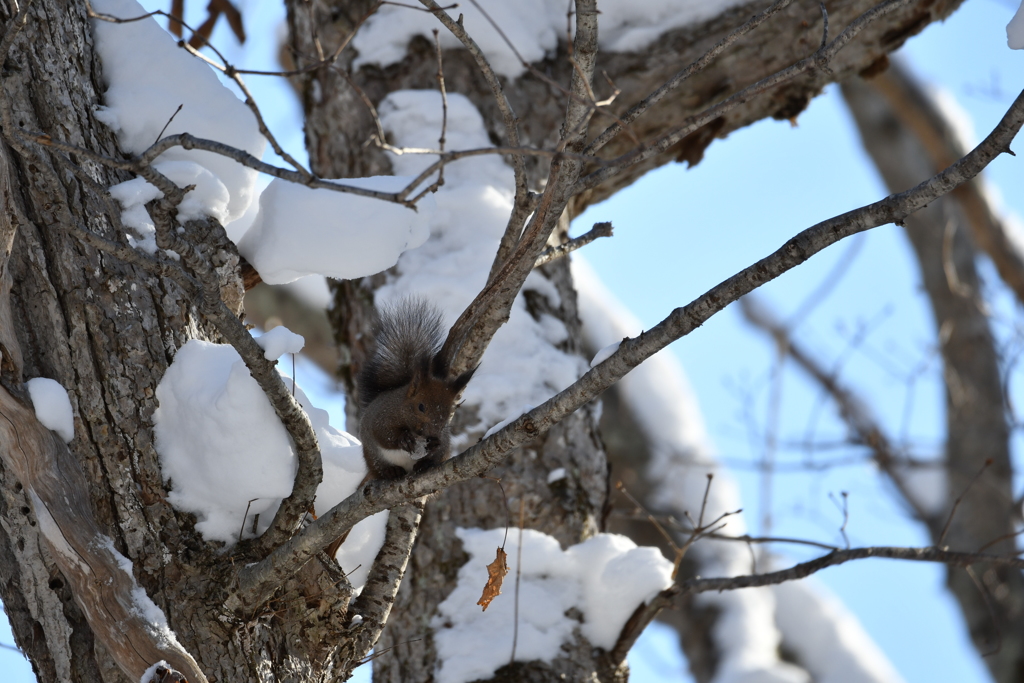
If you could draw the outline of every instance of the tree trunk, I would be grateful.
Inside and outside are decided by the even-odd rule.
[[[104,189],[125,178],[83,158],[73,159],[89,171],[75,175],[63,155],[13,141],[0,147],[0,284],[0,380],[7,420],[0,444],[0,514],[0,592],[18,645],[26,652],[41,683],[137,681],[143,670],[163,658],[198,682],[203,674],[173,659],[176,654],[145,655],[145,633],[118,634],[132,626],[100,615],[138,606],[129,597],[123,606],[93,600],[72,588],[112,570],[112,580],[136,582],[166,615],[168,625],[210,680],[324,680],[343,634],[347,583],[334,563],[310,563],[265,611],[244,620],[222,608],[234,575],[233,561],[195,532],[193,515],[176,512],[169,503],[153,440],[154,391],[178,347],[193,338],[218,340],[218,335],[197,312],[196,303],[174,281],[85,244],[86,230],[124,248],[126,238],[111,226],[110,216],[120,216]],[[83,4],[41,0],[32,6],[4,66],[3,96],[10,107],[7,118],[24,131],[45,131],[56,139],[119,158],[114,135],[91,115],[100,102],[102,78]],[[29,435],[38,429],[22,382],[33,377],[53,378],[67,389],[75,415],[75,438],[70,444],[70,459],[54,471],[31,472],[45,465],[25,461]],[[132,562],[132,573],[125,576],[111,550],[112,567],[96,565],[76,576],[67,576],[67,558],[44,532],[54,519],[80,559],[109,537],[115,550]],[[223,284],[240,293],[235,249],[218,225],[203,241],[213,246],[210,255],[230,274]],[[82,507],[65,509],[60,498],[38,500],[37,474],[63,485],[63,502],[81,497]],[[76,530],[62,525],[71,511],[99,531],[89,544],[77,545]],[[12,26],[12,2],[1,8],[4,30]],[[68,453],[61,442],[52,451]]]
[[[27,653],[41,682],[139,680],[141,663],[155,663],[154,651],[195,680],[318,681],[342,675],[351,663],[345,615],[351,593],[337,567],[324,556],[309,562],[254,614],[226,610],[239,568],[261,558],[244,544],[229,555],[200,538],[193,517],[171,508],[153,442],[154,391],[177,349],[190,339],[222,340],[194,295],[127,245],[106,187],[125,179],[86,155],[47,150],[45,137],[27,143],[19,129],[120,159],[113,134],[93,117],[103,85],[83,2],[36,0],[2,65],[4,143],[0,147],[0,382],[11,429],[0,443],[0,591],[20,647]],[[450,589],[463,555],[452,535],[455,526],[503,527],[507,508],[525,504],[526,526],[548,532],[568,546],[602,529],[608,471],[595,426],[595,410],[588,407],[513,455],[498,470],[508,500],[491,480],[468,481],[428,502],[408,581],[379,648],[397,645],[393,657],[376,660],[381,680],[428,680],[437,664],[431,639],[422,637],[438,603]],[[778,17],[772,29],[753,34],[633,127],[642,138],[662,131],[709,103],[811,52],[821,39],[818,4],[800,0]],[[794,117],[831,78],[881,64],[886,53],[957,3],[919,0],[868,26],[827,69],[813,69],[785,86],[715,119],[676,146],[676,157],[696,162],[712,139],[766,115]],[[325,176],[360,176],[386,172],[390,166],[380,149],[364,145],[373,124],[360,96],[335,67],[304,77],[308,144],[315,171]],[[742,7],[697,26],[668,32],[641,55],[609,55],[602,66],[624,91],[619,102],[633,103],[748,17],[752,7]],[[30,431],[36,445],[47,435],[32,418],[23,382],[34,377],[54,378],[68,390],[75,415],[75,438],[66,448],[49,434],[52,463],[26,460]],[[164,613],[182,645],[172,647],[100,612],[106,605],[86,592],[106,572],[130,591],[135,582]],[[290,3],[290,23],[299,62],[316,53],[313,34],[330,50],[372,3]],[[565,114],[564,97],[541,80],[525,76],[509,94],[522,121],[523,145],[550,148]],[[552,665],[518,664],[498,674],[511,680],[622,679],[626,673],[581,639]],[[353,77],[371,103],[397,88],[433,88],[435,67],[429,42],[414,38],[404,63],[387,69],[364,68]],[[530,294],[527,304],[535,318],[548,313],[563,321],[570,335],[560,349],[579,354],[579,333],[571,279],[564,259],[540,269],[557,293],[557,303]],[[495,141],[506,136],[493,97],[471,60],[461,51],[445,52],[448,84],[477,104]],[[335,331],[357,368],[372,289],[346,282],[336,288]],[[196,237],[225,274],[222,289],[238,291],[237,254],[218,226],[199,236],[189,224],[186,238]],[[673,157],[662,154],[587,192],[570,206],[552,240],[563,242],[570,215]],[[568,83],[572,74],[564,47],[542,66],[559,83]],[[832,7],[832,25],[846,24],[872,4],[851,0]],[[529,186],[538,187],[548,168],[546,159],[529,158]],[[14,1],[0,2],[2,29],[16,29]],[[96,534],[83,541],[66,524],[73,512]],[[549,486],[547,473],[563,466],[570,476]],[[626,139],[609,145],[609,153],[622,153],[634,144]],[[57,486],[47,498],[37,475]],[[118,560],[122,555],[133,563],[129,573]],[[117,607],[131,614],[131,600]]]

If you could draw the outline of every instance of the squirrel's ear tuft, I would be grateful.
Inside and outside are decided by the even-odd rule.
[[[406,394],[408,397],[412,397],[420,390],[421,386],[429,382],[430,362],[429,357],[423,357],[415,368],[411,378],[409,382]]]
[[[449,364],[441,353],[437,353],[433,358],[431,362],[431,371],[434,377],[441,380],[447,379]]]
[[[474,368],[458,376],[449,383],[449,388],[456,394],[462,391],[469,382],[474,374],[477,368]]]

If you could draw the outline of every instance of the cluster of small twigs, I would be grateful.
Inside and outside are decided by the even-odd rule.
[[[485,154],[508,155],[515,174],[516,200],[485,287],[455,324],[444,346],[456,373],[477,365],[493,334],[501,325],[531,269],[611,231],[602,224],[575,244],[548,251],[547,240],[571,198],[670,148],[684,137],[751,98],[816,69],[827,72],[834,56],[871,22],[908,4],[912,0],[889,0],[864,13],[830,41],[827,14],[822,6],[823,32],[820,46],[812,55],[687,118],[673,130],[642,142],[629,125],[748,33],[791,4],[792,0],[779,0],[741,26],[620,117],[609,110],[609,99],[598,100],[593,88],[598,14],[594,0],[577,0],[575,36],[569,41],[572,70],[570,86],[550,82],[566,99],[564,134],[552,150],[528,149],[520,145],[517,118],[491,65],[462,25],[432,0],[421,2],[468,49],[493,92],[506,126],[507,146],[446,152],[443,128],[437,150],[391,148],[380,134],[377,144],[394,153],[436,155],[438,160],[398,193],[376,192],[318,178],[287,154],[273,136],[241,76],[247,74],[288,76],[333,67],[368,14],[329,55],[318,48],[318,60],[302,69],[270,73],[238,69],[211,45],[219,63],[202,55],[184,40],[179,45],[223,72],[239,86],[263,134],[292,170],[267,164],[238,149],[184,133],[163,137],[136,157],[115,158],[16,126],[8,102],[0,103],[0,118],[7,143],[29,159],[46,149],[106,203],[109,221],[124,235],[117,206],[71,159],[76,157],[142,176],[165,194],[151,206],[159,247],[177,252],[182,263],[149,256],[80,228],[67,228],[89,245],[175,281],[196,299],[203,314],[237,350],[270,400],[296,445],[300,461],[292,494],[281,506],[269,531],[244,548],[259,560],[241,569],[227,607],[240,614],[251,614],[315,554],[362,519],[382,510],[408,504],[410,519],[418,519],[417,503],[423,496],[486,472],[510,452],[590,401],[654,353],[693,330],[730,303],[847,236],[903,218],[976,175],[997,156],[1005,152],[1024,121],[1024,95],[1018,97],[997,127],[974,151],[915,188],[817,224],[801,232],[774,253],[738,273],[684,307],[678,308],[651,330],[622,342],[618,350],[566,389],[440,467],[396,481],[370,483],[299,531],[322,475],[319,449],[310,422],[247,330],[222,301],[217,273],[189,237],[193,226],[178,234],[175,208],[190,188],[179,188],[152,166],[159,155],[174,147],[209,151],[266,174],[315,188],[354,193],[412,207],[424,193],[415,190],[436,173],[430,192],[443,184],[443,167],[454,160]],[[686,580],[670,591],[700,592],[769,584],[802,577],[828,566],[863,557],[881,556],[968,566],[981,561],[1021,568],[1024,560],[930,548],[846,548],[784,571],[743,577]],[[680,546],[666,533],[678,567],[689,548],[702,538],[719,538],[726,514],[705,525],[706,490],[698,520],[691,520],[687,538]],[[523,159],[528,155],[548,157],[551,167],[542,193],[530,192]],[[25,1],[0,42],[2,60],[25,22],[32,0]],[[636,142],[632,150],[611,160],[596,154],[621,132]],[[393,596],[402,572],[385,575],[376,566],[368,583]],[[589,140],[587,134],[594,115],[612,119],[606,130]],[[650,604],[637,623],[649,621],[673,594]],[[435,31],[439,89],[445,95],[440,45]],[[89,16],[103,21],[135,21],[145,17],[118,18],[96,13],[89,7]],[[414,533],[392,551],[397,559],[411,547]],[[387,613],[359,613],[382,627]],[[531,73],[549,83],[550,78],[524,62]]]

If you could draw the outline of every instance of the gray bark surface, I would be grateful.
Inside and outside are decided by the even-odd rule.
[[[437,665],[430,638],[430,618],[451,588],[464,556],[452,533],[456,526],[501,527],[506,521],[506,504],[495,484],[484,481],[457,485],[429,502],[396,608],[377,648],[396,648],[374,662],[376,681],[428,680]],[[297,80],[305,105],[307,142],[313,171],[327,177],[351,177],[389,172],[389,164],[381,151],[365,143],[377,131],[361,93],[375,105],[388,93],[400,89],[437,89],[434,47],[426,37],[414,37],[402,62],[382,68],[369,64],[350,76],[358,91],[342,74],[354,58],[351,49],[343,54],[337,69],[320,69]],[[604,453],[591,420],[577,415],[528,447],[520,450],[491,474],[503,481],[511,508],[525,495],[528,527],[550,532],[564,544],[577,542],[600,528],[606,487]],[[951,12],[956,3],[914,3],[864,30],[831,64],[831,72],[816,69],[712,121],[663,154],[634,166],[617,177],[572,199],[571,214],[607,197],[657,166],[677,159],[697,163],[712,140],[766,116],[793,119],[830,80],[867,69],[885,69],[888,53],[930,22]],[[813,52],[821,41],[821,14],[817,3],[797,2],[749,35],[630,126],[635,135],[644,140],[661,135],[695,113]],[[667,32],[640,54],[599,54],[597,69],[606,72],[622,91],[611,110],[620,114],[765,6],[753,3],[727,12],[704,25]],[[291,40],[298,67],[315,61],[314,35],[328,54],[372,5],[367,2],[289,2]],[[566,96],[529,73],[513,83],[502,80],[519,121],[522,145],[552,148],[565,114]],[[340,376],[349,385],[365,352],[373,290],[386,280],[380,276],[334,286],[335,304],[330,314],[342,352]],[[447,90],[465,95],[479,108],[495,143],[508,144],[503,119],[489,87],[466,51],[449,49],[443,54]],[[673,617],[684,636],[684,645],[702,681],[713,677],[717,659],[707,635],[715,619],[714,611],[692,607]],[[567,305],[555,313],[574,333],[572,345],[579,348],[570,278],[563,264],[554,263],[543,270],[555,280]],[[873,4],[869,2],[850,2],[828,7],[833,36]],[[561,45],[558,54],[536,66],[553,81],[568,85],[571,69]],[[544,473],[559,465],[576,474],[566,488],[545,486]],[[549,170],[546,158],[526,157],[530,188],[535,188]],[[607,159],[630,151],[635,142],[621,133],[602,153]],[[559,666],[530,670],[530,680],[546,680],[572,673]],[[611,120],[598,113],[590,123],[591,136],[601,131]],[[498,676],[527,676],[527,666],[503,671]],[[354,401],[349,401],[350,430],[358,420]],[[577,663],[580,673],[594,667],[590,656]],[[603,83],[595,86],[598,98],[606,95]],[[652,541],[645,532],[637,540]]]
[[[90,160],[60,153],[16,140],[14,126],[114,157],[119,155],[112,133],[92,117],[104,86],[82,2],[36,1],[2,66],[2,96],[10,110],[0,155],[0,385],[26,415],[25,379],[47,376],[67,387],[75,414],[75,438],[66,450],[87,483],[68,476],[64,482],[84,505],[60,512],[85,515],[133,565],[132,577],[164,612],[182,644],[209,680],[325,681],[344,674],[361,653],[348,649],[348,585],[334,563],[319,555],[279,588],[271,601],[247,613],[227,610],[237,567],[261,558],[255,543],[226,556],[195,533],[194,518],[171,508],[153,442],[154,390],[177,349],[189,339],[221,339],[212,325],[177,282],[82,241],[84,230],[124,247],[126,240],[109,220],[115,214],[101,189],[126,178]],[[503,480],[507,502],[492,481],[482,479],[458,485],[429,501],[392,617],[378,648],[397,647],[374,663],[379,680],[429,680],[437,663],[430,637],[411,643],[428,631],[436,605],[450,590],[464,555],[452,533],[456,526],[498,527],[505,524],[506,508],[525,500],[528,527],[548,532],[569,546],[603,528],[607,467],[592,408],[585,408],[519,450],[491,474]],[[0,591],[19,645],[28,653],[40,682],[137,680],[139,652],[117,647],[116,624],[100,624],[90,600],[63,571],[21,475],[15,472],[12,436],[0,442]],[[696,162],[712,139],[764,116],[794,117],[833,75],[875,68],[907,37],[953,9],[956,3],[919,0],[873,24],[839,55],[830,72],[817,69],[705,126],[672,151],[636,166],[576,199],[553,238],[564,242],[566,218],[674,157]],[[633,126],[641,137],[661,133],[710,102],[814,51],[820,40],[820,15],[814,2],[795,3],[763,37],[759,31]],[[387,173],[388,163],[380,151],[364,145],[373,124],[360,97],[335,67],[300,78],[308,116],[307,139],[314,170],[327,178]],[[743,6],[700,26],[667,33],[645,54],[600,56],[599,64],[623,90],[623,106],[644,95],[748,17],[753,8]],[[566,109],[564,96],[530,75],[509,91],[526,145],[551,147]],[[626,670],[580,639],[551,665],[519,664],[498,673],[503,680],[624,680]],[[288,9],[298,61],[309,61],[313,25],[329,50],[370,3],[294,3]],[[423,39],[413,39],[407,59],[396,67],[362,69],[354,79],[373,103],[395,88],[434,88],[433,48]],[[360,363],[372,282],[338,284],[333,320],[342,349],[343,377]],[[445,79],[479,106],[496,141],[505,139],[500,116],[476,67],[460,50],[445,53]],[[548,312],[564,320],[571,334],[564,351],[580,352],[573,288],[564,260],[542,267],[561,295],[558,309],[540,298],[528,301],[535,315]],[[832,26],[843,26],[871,5],[860,0],[830,7]],[[540,66],[560,83],[569,83],[571,73],[562,53]],[[221,233],[213,230],[213,251],[226,264],[238,257]],[[530,157],[527,164],[532,188],[546,176],[548,162]],[[10,29],[15,3],[0,1],[0,29]],[[561,466],[570,476],[549,486],[545,475]],[[608,154],[623,153],[631,144],[622,139],[608,147]]]
[[[135,580],[166,615],[171,628],[211,680],[325,680],[343,625],[348,586],[334,563],[310,564],[258,614],[240,618],[221,607],[232,580],[232,560],[201,540],[191,515],[176,512],[168,502],[153,442],[154,391],[176,350],[190,338],[218,339],[196,311],[195,304],[172,279],[161,277],[87,245],[73,233],[85,229],[123,246],[126,238],[110,226],[107,204],[93,191],[127,179],[86,160],[72,159],[87,169],[88,177],[73,175],[59,154],[13,142],[0,145],[0,270],[3,325],[0,329],[0,392],[12,399],[3,412],[17,436],[6,430],[1,440],[0,596],[8,610],[17,644],[25,650],[41,683],[137,681],[143,668],[165,657],[187,675],[190,670],[167,656],[150,656],[117,643],[119,629],[142,644],[150,637],[125,622],[96,620],[104,605],[73,589],[79,576],[68,577],[43,534],[26,482],[10,467],[28,447],[30,428],[37,427],[22,382],[33,377],[53,378],[67,388],[75,414],[75,438],[69,446],[74,468],[85,474],[80,481],[53,471],[72,500],[66,509],[42,496],[60,527],[70,514],[93,518],[97,527],[133,565],[133,577],[114,571],[113,580]],[[56,139],[117,157],[114,135],[91,116],[104,88],[83,4],[40,1],[30,8],[26,22],[3,66],[3,92],[16,126],[27,131],[46,131]],[[218,226],[210,241],[213,256],[231,260],[234,249]],[[13,14],[10,2],[0,6],[0,26],[7,29]],[[110,565],[93,565],[94,575],[110,570]]]

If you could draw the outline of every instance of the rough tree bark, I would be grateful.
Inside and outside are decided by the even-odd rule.
[[[404,61],[382,68],[370,64],[347,76],[354,54],[347,50],[336,67],[309,73],[297,84],[305,107],[307,143],[314,171],[328,177],[351,177],[386,172],[391,168],[383,152],[366,143],[377,130],[364,96],[375,106],[390,92],[401,89],[437,89],[433,43],[424,36],[411,39]],[[505,502],[496,486],[482,482],[449,490],[428,504],[420,537],[411,562],[411,580],[400,592],[396,609],[378,647],[395,649],[375,662],[375,678],[390,681],[428,679],[437,664],[429,636],[429,617],[453,586],[454,574],[463,561],[452,531],[456,526],[499,527],[506,523]],[[607,197],[659,165],[675,160],[697,163],[712,140],[766,116],[794,119],[827,82],[854,73],[884,70],[888,63],[886,54],[935,19],[946,16],[958,3],[909,3],[885,21],[870,25],[842,51],[828,69],[814,69],[713,119],[668,150],[575,197],[564,219]],[[527,526],[551,533],[564,544],[576,542],[600,528],[606,482],[603,450],[589,415],[583,413],[517,454],[493,474],[503,480],[512,507],[522,495],[527,499]],[[816,2],[794,2],[629,126],[642,141],[665,133],[692,115],[813,52],[822,41],[822,14]],[[767,4],[758,2],[735,8],[704,24],[667,32],[641,54],[599,54],[598,72],[605,72],[622,92],[611,109],[619,116]],[[374,4],[368,0],[289,1],[292,54],[300,67],[316,61],[318,39],[328,54]],[[511,84],[503,79],[507,95],[519,119],[520,143],[529,147],[553,148],[565,112],[565,96],[529,73]],[[373,291],[388,280],[384,275],[355,283],[336,283],[332,320],[342,352],[339,375],[351,389],[368,334]],[[466,51],[450,49],[443,54],[446,88],[467,96],[481,112],[494,143],[509,144],[503,120],[489,87]],[[704,681],[712,678],[718,657],[705,635],[715,619],[713,610],[692,608],[680,618],[687,652]],[[572,286],[564,262],[541,269],[557,285],[564,306],[559,310],[535,310],[555,314],[572,332],[569,348],[578,353],[580,346]],[[573,662],[548,669],[517,666],[498,675],[542,680],[595,666],[588,653],[577,650],[568,657]],[[868,2],[830,3],[831,38],[874,3]],[[572,69],[562,43],[557,54],[535,66],[549,78],[567,85]],[[555,489],[544,484],[544,473],[556,466],[575,473],[570,487]],[[547,174],[547,160],[527,156],[529,186],[534,189]],[[619,135],[602,154],[608,158],[627,153],[635,143],[629,136]],[[597,114],[590,124],[591,138],[608,125],[609,119]],[[358,420],[354,401],[349,401],[350,430]],[[652,541],[649,534],[640,534],[637,540]],[[551,239],[565,241],[564,231]],[[597,97],[607,95],[598,85]]]
[[[238,566],[256,558],[245,545],[228,558],[196,534],[193,516],[179,513],[169,505],[153,442],[154,390],[175,352],[187,339],[220,339],[177,278],[149,270],[126,252],[99,251],[83,229],[124,247],[124,234],[110,223],[118,216],[102,189],[125,178],[85,158],[70,158],[86,171],[72,170],[62,154],[16,142],[15,128],[44,132],[56,139],[117,157],[114,136],[93,117],[103,86],[83,3],[37,0],[2,66],[5,141],[0,148],[0,384],[25,408],[24,379],[52,377],[68,389],[75,412],[75,438],[69,449],[88,482],[86,509],[116,551],[133,562],[131,577],[166,614],[170,626],[210,680],[320,681],[336,675],[337,644],[345,641],[346,581],[326,556],[310,562],[255,614],[234,614],[224,609]],[[139,674],[113,650],[117,641],[82,609],[93,606],[72,590],[41,530],[47,520],[11,468],[13,444],[8,436],[1,444],[4,468],[0,473],[0,591],[19,645],[28,653],[40,681],[125,681]],[[583,410],[511,457],[494,475],[504,477],[510,502],[526,499],[527,526],[547,531],[569,545],[602,528],[606,466],[591,410]],[[449,588],[462,558],[449,533],[456,526],[496,526],[503,523],[505,504],[492,481],[464,483],[429,503],[408,582],[381,647],[421,636],[433,609]],[[884,66],[885,54],[957,3],[917,0],[870,25],[827,69],[814,68],[785,86],[733,109],[681,142],[674,157],[697,161],[710,140],[766,115],[794,117],[824,84],[837,76]],[[794,2],[763,35],[758,31],[633,127],[643,137],[678,124],[682,117],[813,51],[820,41],[820,15],[816,2]],[[326,176],[370,175],[388,170],[385,156],[365,143],[370,121],[358,97],[335,67],[315,72],[303,83],[308,117],[307,133],[314,169]],[[642,55],[610,55],[600,63],[623,90],[620,102],[633,103],[752,14],[754,7],[745,5],[700,26],[669,32]],[[370,3],[290,3],[293,39],[299,61],[315,53],[308,41],[315,24],[325,45],[338,41]],[[550,146],[565,110],[562,96],[529,76],[509,93],[521,118],[524,145]],[[372,102],[398,87],[434,87],[429,44],[416,38],[404,63],[388,69],[364,69],[354,76]],[[583,642],[552,666],[519,665],[500,674],[518,680],[582,679],[616,680],[624,675]],[[480,107],[496,140],[505,134],[489,92],[469,58],[455,50],[445,56],[448,81]],[[357,359],[371,289],[358,283],[339,286],[335,324],[344,346]],[[397,647],[394,660],[381,660],[378,675],[387,680],[428,680],[435,663],[429,639]],[[548,311],[565,321],[570,332],[566,350],[579,350],[572,286],[563,262],[543,267],[561,295],[561,307]],[[205,255],[222,268],[224,290],[238,290],[237,255],[218,227],[202,238],[215,246]],[[564,219],[673,157],[657,156],[579,198]],[[851,0],[830,6],[832,26],[843,26],[872,5],[865,0]],[[563,52],[541,66],[562,84],[571,76]],[[0,1],[0,29],[10,30],[19,5]],[[545,474],[560,465],[572,474],[563,485],[547,486]],[[546,162],[529,162],[532,185],[545,175]],[[611,144],[609,154],[625,151],[624,141]],[[565,239],[565,220],[553,239]],[[546,304],[531,302],[538,314]]]
[[[194,531],[195,518],[171,508],[153,442],[154,391],[177,348],[192,338],[218,340],[218,335],[197,311],[197,300],[173,278],[155,275],[134,260],[99,251],[81,238],[87,230],[117,247],[126,247],[124,229],[114,230],[109,216],[119,216],[104,188],[127,178],[83,158],[72,159],[88,170],[74,174],[61,155],[15,141],[12,128],[50,133],[54,138],[115,157],[119,155],[112,132],[92,117],[104,86],[83,3],[41,1],[32,6],[3,66],[4,145],[0,146],[0,277],[0,338],[2,394],[19,404],[4,411],[0,497],[0,592],[18,644],[26,652],[41,683],[137,680],[143,669],[161,658],[143,650],[129,632],[127,645],[118,641],[118,630],[130,631],[130,624],[88,613],[104,607],[71,590],[81,577],[67,577],[45,531],[54,523],[71,540],[67,514],[91,516],[111,547],[133,563],[128,589],[135,580],[163,611],[185,649],[193,654],[210,680],[320,680],[330,668],[335,643],[342,639],[346,582],[335,564],[310,565],[260,613],[239,618],[222,607],[234,573],[232,561]],[[26,440],[35,425],[22,382],[35,376],[55,379],[68,389],[75,414],[75,439],[69,444],[75,466],[43,473],[67,487],[68,507],[50,513],[44,508],[61,500],[32,500],[36,480],[16,476],[13,467],[30,446]],[[242,296],[237,254],[219,226],[201,240],[212,247],[206,254],[225,274],[223,294],[233,289],[236,305]],[[94,558],[72,540],[71,563],[115,560],[82,575],[122,577],[114,555]],[[0,4],[3,30],[12,28],[16,4]],[[203,676],[169,656],[163,657],[196,682]]]

